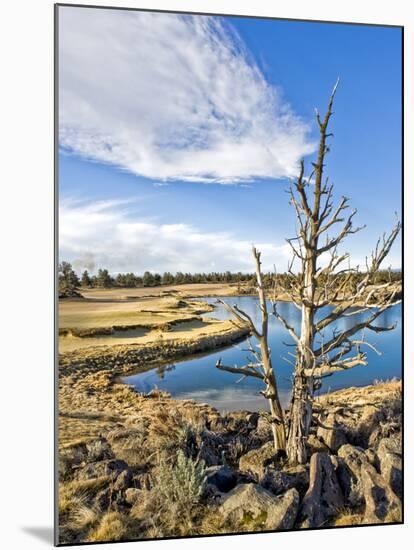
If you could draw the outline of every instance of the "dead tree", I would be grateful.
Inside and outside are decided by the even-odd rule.
[[[252,335],[258,340],[258,346],[254,347],[250,339],[248,351],[253,360],[244,366],[227,366],[222,364],[220,359],[215,366],[221,370],[241,375],[243,377],[251,376],[260,379],[266,388],[261,392],[268,401],[270,409],[270,420],[272,429],[275,451],[285,453],[286,449],[286,442],[285,425],[283,411],[280,403],[276,378],[272,365],[271,354],[268,343],[268,312],[264,287],[261,270],[260,252],[254,247],[252,251],[255,261],[257,288],[262,321],[260,331],[255,325],[251,317],[236,305],[231,306],[221,300],[220,303],[240,321],[249,325]]]
[[[299,175],[289,190],[290,202],[294,208],[297,220],[296,237],[287,240],[292,250],[293,256],[288,268],[288,276],[283,283],[277,277],[272,313],[285,327],[293,339],[295,347],[292,397],[287,430],[287,454],[290,462],[304,464],[307,460],[306,445],[312,418],[314,391],[319,389],[324,378],[340,371],[367,364],[366,346],[374,347],[362,337],[356,337],[357,333],[370,331],[379,332],[392,330],[395,326],[379,326],[374,323],[383,312],[397,303],[396,296],[397,291],[391,281],[381,284],[373,284],[374,277],[390,250],[400,230],[400,222],[397,222],[391,233],[378,241],[364,272],[360,273],[358,268],[351,267],[349,253],[339,253],[338,248],[347,236],[358,232],[364,227],[354,227],[353,220],[357,210],[349,211],[349,199],[344,197],[334,206],[333,187],[328,178],[324,179],[325,157],[328,151],[327,138],[332,135],[327,131],[338,81],[331,95],[326,113],[322,119],[316,110],[316,118],[319,129],[319,145],[317,158],[309,177],[304,177],[304,164],[302,160]],[[298,331],[289,325],[277,309],[276,297],[280,292],[285,294],[301,312],[301,323]],[[343,330],[331,327],[341,318],[356,319],[362,312],[366,317]],[[321,319],[316,319],[317,311],[328,305],[334,305],[333,309]],[[359,280],[350,291],[350,282],[355,273],[359,273]],[[295,262],[300,264],[296,272]]]

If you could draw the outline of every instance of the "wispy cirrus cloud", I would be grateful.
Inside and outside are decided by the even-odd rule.
[[[78,271],[85,269],[94,271],[105,266],[112,273],[131,271],[137,273],[147,270],[155,272],[176,271],[188,272],[233,271],[253,272],[254,267],[251,255],[251,243],[240,239],[228,232],[205,232],[191,225],[181,223],[173,224],[157,223],[153,220],[139,219],[136,214],[132,217],[128,211],[128,206],[122,201],[83,202],[71,200],[62,200],[60,205],[59,220],[59,250],[60,260],[70,260]],[[256,244],[263,253],[263,268],[271,271],[274,263],[285,268],[290,249],[287,244],[276,245],[264,242]]]
[[[233,182],[246,181],[256,177],[288,177],[295,174],[299,159],[314,149],[308,138],[308,126],[295,115],[276,89],[268,83],[237,34],[222,18],[81,8],[61,7],[59,11],[59,129],[61,146],[87,157],[116,165],[133,173],[158,180],[177,180]]]

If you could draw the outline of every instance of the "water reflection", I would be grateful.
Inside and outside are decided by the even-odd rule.
[[[234,410],[239,409],[258,410],[266,407],[266,403],[259,392],[262,388],[261,380],[251,378],[245,378],[237,383],[239,376],[215,369],[215,364],[220,357],[224,364],[242,366],[247,360],[246,343],[238,345],[171,365],[159,368],[140,374],[125,378],[125,382],[132,385],[139,391],[149,391],[156,386],[179,398],[189,398],[209,403],[221,410]],[[391,325],[397,322],[397,328],[391,332],[377,333],[366,331],[365,337],[381,351],[380,357],[369,349],[364,349],[368,357],[368,365],[337,373],[325,380],[321,391],[337,389],[354,385],[360,386],[372,383],[376,379],[387,379],[401,376],[402,353],[401,348],[401,304],[386,312],[376,320],[376,325]],[[284,360],[293,341],[281,324],[272,315],[269,319],[269,342],[276,371],[282,400],[285,404],[288,402],[292,379],[292,366]],[[256,297],[239,297],[225,298],[230,304],[236,304],[250,315],[257,324],[261,321]],[[298,330],[300,323],[300,312],[292,303],[278,302],[278,309],[288,322]],[[363,320],[367,313],[358,313],[354,316],[343,318],[325,334],[325,340],[331,338],[333,328],[344,330]],[[216,305],[216,298],[205,298],[217,308],[204,316],[222,319],[232,318],[221,304]],[[318,312],[318,319],[323,318],[331,311],[332,307],[325,307]],[[355,338],[363,336],[356,334]]]
[[[162,380],[165,378],[165,373],[173,371],[176,368],[174,364],[169,364],[167,365],[160,365],[156,368],[156,372],[159,378]]]

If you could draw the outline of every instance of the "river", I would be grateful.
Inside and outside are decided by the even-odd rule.
[[[172,365],[156,368],[146,372],[123,378],[124,382],[132,385],[140,392],[147,392],[155,387],[167,391],[177,398],[194,400],[208,403],[223,412],[244,409],[255,411],[267,408],[267,403],[259,392],[263,388],[261,380],[249,377],[241,379],[238,375],[218,370],[215,365],[220,357],[225,365],[241,366],[249,360],[245,342],[227,348],[178,362]],[[377,321],[378,325],[391,325],[397,322],[397,326],[393,331],[380,333],[365,331],[365,339],[374,345],[382,353],[378,356],[374,351],[364,346],[368,356],[368,365],[341,372],[324,379],[321,391],[325,392],[352,386],[362,386],[371,384],[376,380],[387,380],[395,377],[400,378],[402,373],[402,348],[401,303],[382,314]],[[292,365],[282,358],[289,358],[292,341],[285,328],[271,315],[269,321],[269,342],[272,352],[272,360],[276,372],[281,400],[285,406],[289,399],[292,380]],[[246,296],[222,298],[231,304],[236,304],[250,315],[260,328],[260,314],[256,297]],[[300,323],[300,312],[292,303],[278,302],[278,310],[297,331]],[[216,305],[215,310],[204,316],[220,319],[227,319],[231,317],[221,304],[215,304],[217,298],[197,298]],[[331,328],[342,329],[352,326],[367,314],[359,314],[341,320]],[[331,310],[330,306],[319,310],[318,317],[323,317]],[[326,333],[326,339],[332,335],[331,331]]]

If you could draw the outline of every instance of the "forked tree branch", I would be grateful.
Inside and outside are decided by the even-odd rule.
[[[249,364],[242,367],[231,366],[227,366],[222,364],[221,359],[219,359],[215,365],[217,369],[244,376],[248,376],[257,378],[263,381],[265,378],[264,374],[257,371],[255,367]]]

